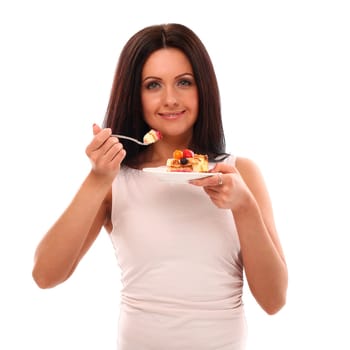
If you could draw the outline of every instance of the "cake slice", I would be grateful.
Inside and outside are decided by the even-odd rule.
[[[162,138],[162,136],[160,132],[152,129],[150,131],[145,134],[143,138],[143,142],[146,144],[150,144],[154,143]]]
[[[192,150],[186,149],[182,151],[180,150],[175,150],[173,153],[173,158],[169,158],[166,163],[166,167],[167,171],[174,172],[208,172],[208,156],[200,154],[195,154]]]

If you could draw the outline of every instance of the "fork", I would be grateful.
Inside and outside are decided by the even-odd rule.
[[[127,136],[116,134],[112,134],[111,136],[117,137],[119,139],[126,139],[134,142],[138,144],[143,146],[147,146],[151,144],[152,143],[148,143],[142,142],[134,138]]]

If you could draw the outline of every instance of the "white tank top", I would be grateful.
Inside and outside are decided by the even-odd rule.
[[[238,237],[232,211],[215,207],[202,188],[187,184],[176,184],[161,182],[153,175],[139,170],[123,167],[114,182],[112,188],[113,195],[112,214],[113,231],[110,235],[121,270],[122,287],[118,339],[118,350],[239,350],[244,349],[246,334],[246,325],[242,302],[243,268]],[[235,159],[231,156],[223,162],[234,164]]]

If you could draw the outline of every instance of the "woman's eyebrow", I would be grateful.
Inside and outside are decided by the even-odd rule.
[[[152,76],[148,76],[146,77],[142,80],[143,82],[150,79],[161,80],[161,78],[160,77]]]
[[[184,72],[186,73],[182,73],[176,76],[175,75],[175,79],[177,79],[184,76],[189,76],[193,77],[194,75],[192,73]],[[162,78],[155,76],[147,76],[142,80],[143,82],[149,79],[162,80]]]
[[[183,73],[175,77],[177,79],[184,76],[189,76],[193,77],[194,76],[193,73],[189,73],[185,72],[187,73]]]

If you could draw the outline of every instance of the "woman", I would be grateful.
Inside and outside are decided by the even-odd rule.
[[[275,225],[269,195],[257,166],[251,160],[226,154],[217,82],[210,58],[200,39],[187,27],[177,24],[168,24],[144,28],[129,39],[121,53],[116,72],[103,128],[93,124],[93,139],[86,149],[92,168],[69,206],[43,238],[36,250],[33,277],[40,288],[52,288],[68,279],[103,227],[110,235],[121,269],[123,286],[122,291],[118,343],[118,350],[152,349],[239,350],[244,349],[246,329],[242,297],[244,271],[253,296],[269,315],[278,312],[285,303],[287,284],[287,268]],[[192,181],[184,185],[159,182],[156,177],[141,170],[145,167],[163,166],[176,149],[187,148],[208,156],[217,175]],[[114,137],[112,134],[122,134],[141,139],[149,129],[160,130],[163,139],[146,147]]]

